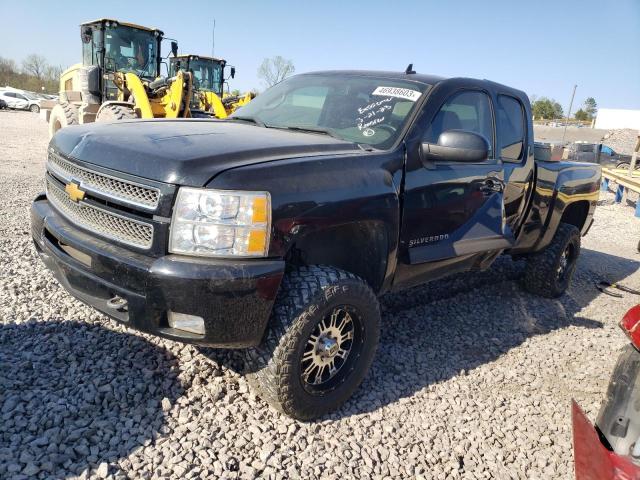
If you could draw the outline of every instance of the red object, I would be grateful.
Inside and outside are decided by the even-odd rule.
[[[619,455],[607,449],[601,442],[597,431],[576,402],[572,400],[572,411],[574,446],[575,476],[576,480],[640,480],[640,467],[634,464],[628,457]]]
[[[625,315],[620,323],[621,327],[629,337],[631,341],[636,348],[640,349],[640,305],[637,305],[629,310]]]

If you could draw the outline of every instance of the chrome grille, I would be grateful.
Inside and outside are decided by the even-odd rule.
[[[68,194],[51,180],[47,178],[46,184],[47,198],[61,214],[76,224],[105,237],[111,239],[140,248],[149,249],[153,241],[153,225],[125,217],[92,205],[82,202],[76,203],[69,198]]]
[[[159,204],[160,193],[158,189],[89,170],[72,163],[50,150],[48,157],[49,170],[67,182],[74,180],[78,181],[83,188],[126,203],[149,210],[155,210]]]

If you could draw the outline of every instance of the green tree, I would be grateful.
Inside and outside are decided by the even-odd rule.
[[[592,118],[596,115],[597,111],[597,104],[596,100],[592,97],[589,97],[585,100],[584,105],[584,109],[590,118]]]
[[[588,121],[590,118],[589,114],[584,110],[582,108],[577,111],[576,111],[574,116],[576,120],[581,121]]]
[[[561,118],[563,114],[562,106],[556,101],[552,99],[545,97],[541,97],[532,102],[532,110],[533,114],[536,119],[554,119]]]

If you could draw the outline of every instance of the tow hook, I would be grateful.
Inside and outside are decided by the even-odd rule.
[[[127,311],[128,309],[128,301],[125,299],[117,295],[112,298],[108,300],[106,304],[108,308],[110,308],[119,311]]]

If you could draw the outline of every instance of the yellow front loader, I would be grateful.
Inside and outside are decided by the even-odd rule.
[[[226,60],[217,58],[190,54],[171,57],[170,62],[170,75],[176,75],[180,72],[189,72],[193,78],[193,91],[191,99],[191,111],[193,117],[208,117],[225,118],[237,109],[251,101],[255,95],[250,92],[243,95],[234,95],[224,92],[224,87],[227,82],[224,76],[224,70],[226,66]],[[235,67],[230,67],[230,77],[235,78]]]
[[[135,118],[167,118],[190,117],[190,100],[192,96],[192,77],[189,72],[180,71],[170,78],[160,76],[161,54],[161,43],[165,33],[159,30],[109,19],[100,19],[81,24],[82,63],[74,65],[61,74],[59,102],[53,107],[49,119],[49,132],[51,137],[58,130],[69,125],[80,124],[96,121],[112,121]],[[172,54],[177,55],[177,43],[171,42]]]

